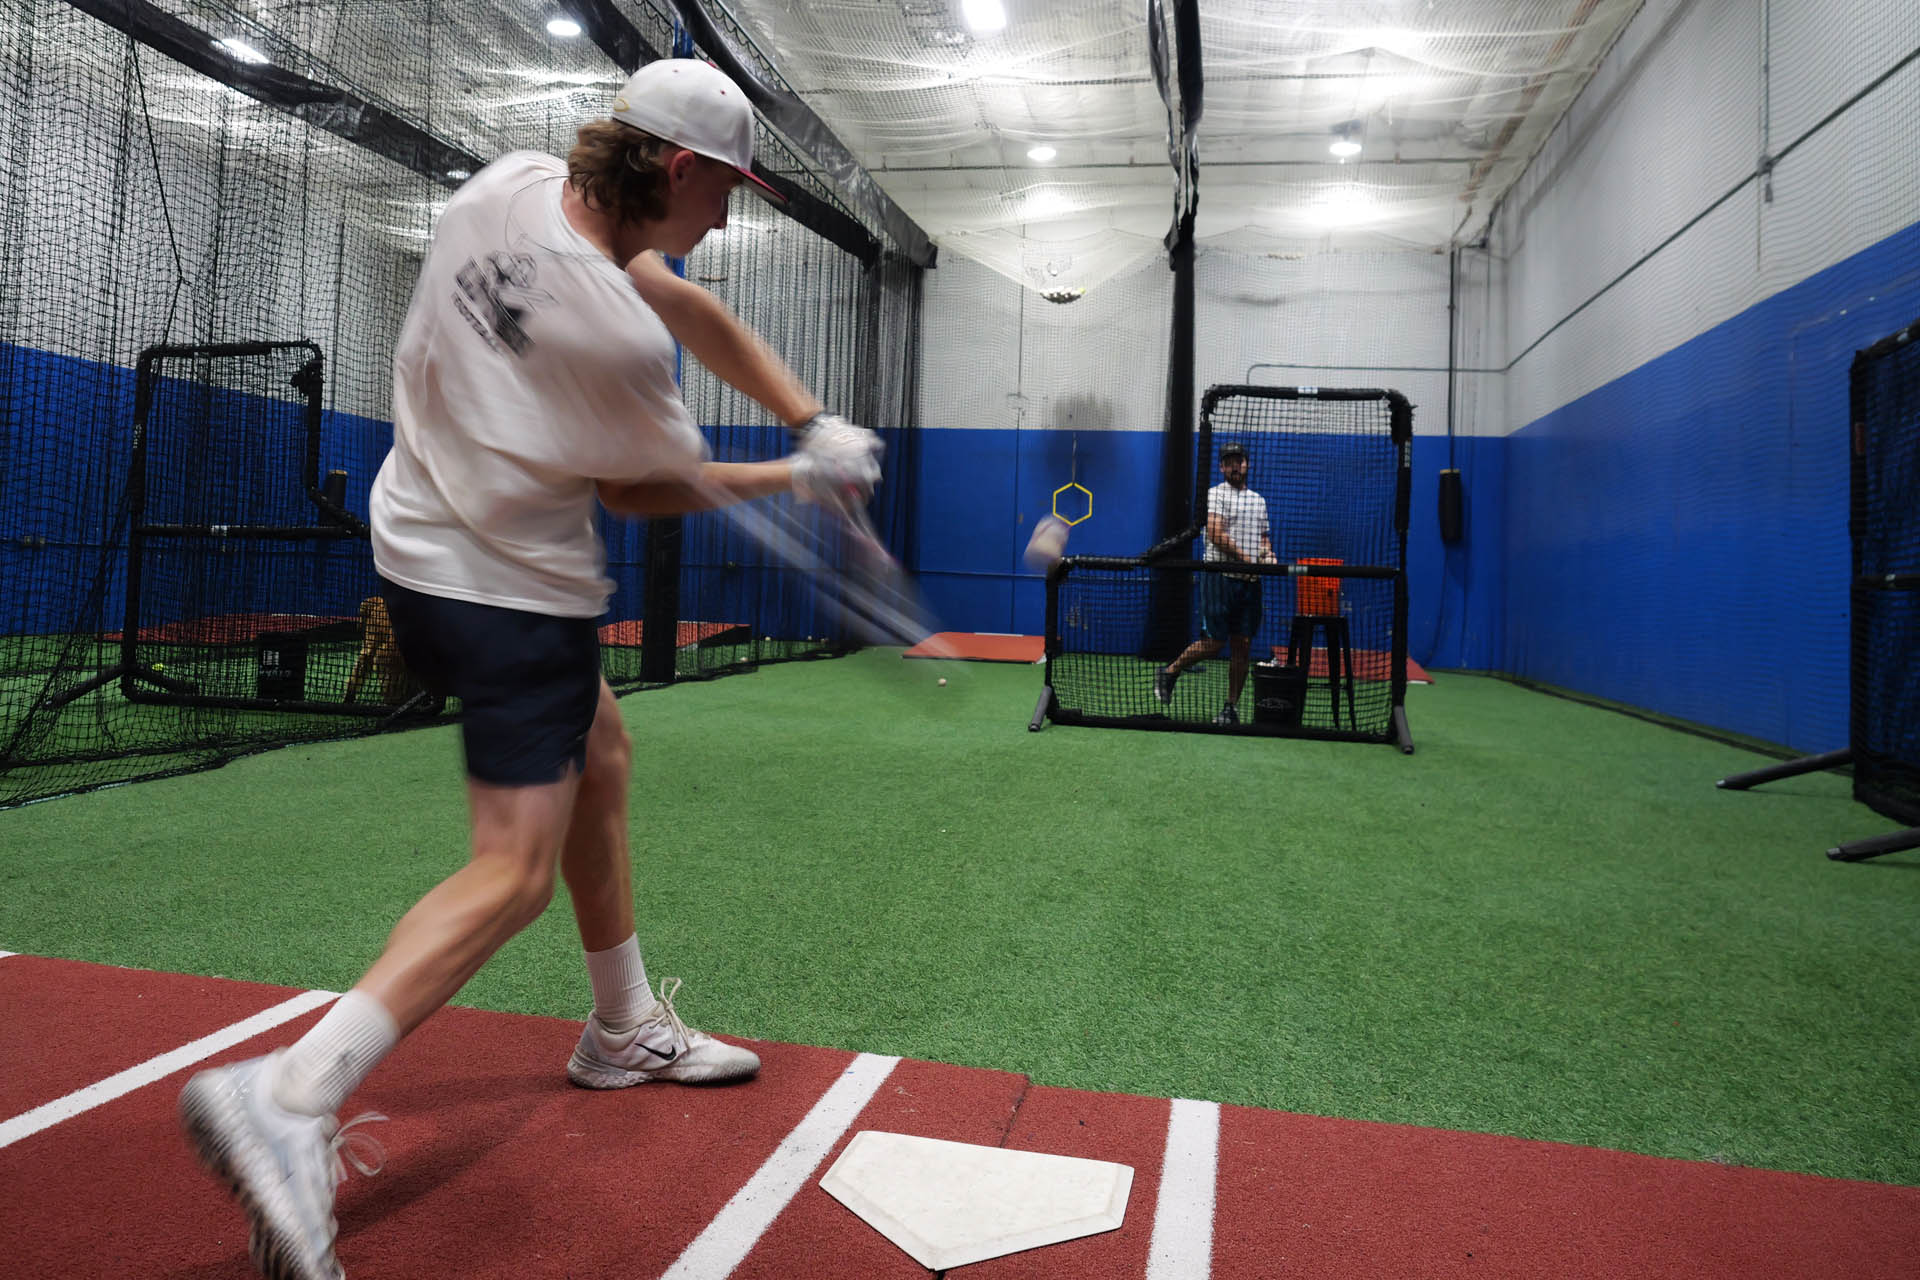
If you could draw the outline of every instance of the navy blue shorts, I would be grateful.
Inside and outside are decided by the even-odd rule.
[[[395,640],[410,672],[434,693],[460,699],[467,773],[480,782],[507,787],[553,783],[584,767],[588,734],[598,708],[601,677],[597,620],[555,617],[424,594],[381,579]]]
[[[1223,573],[1202,573],[1199,596],[1202,634],[1211,640],[1224,642],[1233,637],[1251,637],[1258,629],[1262,615],[1262,585],[1259,581],[1227,576]]]

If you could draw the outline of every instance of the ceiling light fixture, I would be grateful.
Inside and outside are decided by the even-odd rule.
[[[1363,146],[1359,139],[1361,124],[1357,121],[1352,121],[1336,126],[1334,139],[1329,148],[1330,153],[1344,162],[1362,152]]]
[[[267,65],[270,61],[266,55],[246,41],[237,37],[226,37],[214,41],[215,45],[240,62],[256,65]]]
[[[546,29],[550,35],[560,38],[576,38],[583,32],[579,23],[571,18],[563,15],[550,19],[546,25]]]
[[[961,0],[961,13],[966,24],[973,33],[982,35],[994,33],[1004,29],[1007,24],[1007,15],[1001,0]]]
[[[1030,148],[1027,153],[1028,159],[1041,163],[1045,163],[1054,159],[1058,153],[1054,147],[1042,144]]]
[[[1066,190],[1050,186],[1037,186],[1020,193],[1016,214],[1021,220],[1044,221],[1082,212]]]
[[[1377,221],[1384,211],[1372,192],[1356,184],[1348,184],[1324,189],[1315,194],[1305,212],[1309,222],[1328,228],[1353,227]]]

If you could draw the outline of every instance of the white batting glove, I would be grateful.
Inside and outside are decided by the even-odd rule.
[[[795,496],[802,502],[832,506],[860,505],[869,500],[880,478],[880,468],[875,456],[862,448],[831,451],[820,449],[803,449],[792,456],[792,486]]]
[[[858,450],[866,450],[877,464],[884,450],[883,442],[873,431],[855,425],[839,415],[821,412],[797,429],[797,444],[804,451],[848,454]]]

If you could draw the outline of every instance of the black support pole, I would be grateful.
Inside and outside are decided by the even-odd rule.
[[[644,622],[641,647],[641,678],[645,683],[666,684],[676,679],[677,643],[680,608],[680,584],[684,521],[679,516],[649,520],[646,543],[647,573],[643,613]]]

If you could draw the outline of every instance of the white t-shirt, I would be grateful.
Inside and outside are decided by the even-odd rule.
[[[675,342],[620,269],[571,227],[560,210],[566,165],[550,155],[514,151],[484,168],[448,202],[414,292],[394,359],[394,445],[374,483],[370,503],[374,563],[386,578],[428,594],[564,617],[594,617],[602,613],[613,590],[597,525],[596,480],[686,479],[708,455],[704,439],[689,417],[674,378]]]
[[[1225,518],[1228,536],[1246,559],[1258,562],[1263,550],[1262,539],[1268,536],[1268,509],[1265,500],[1250,487],[1238,489],[1224,481],[1209,490],[1207,504],[1209,523],[1215,514]],[[1229,560],[1228,554],[1207,537],[1204,558],[1208,561]]]

